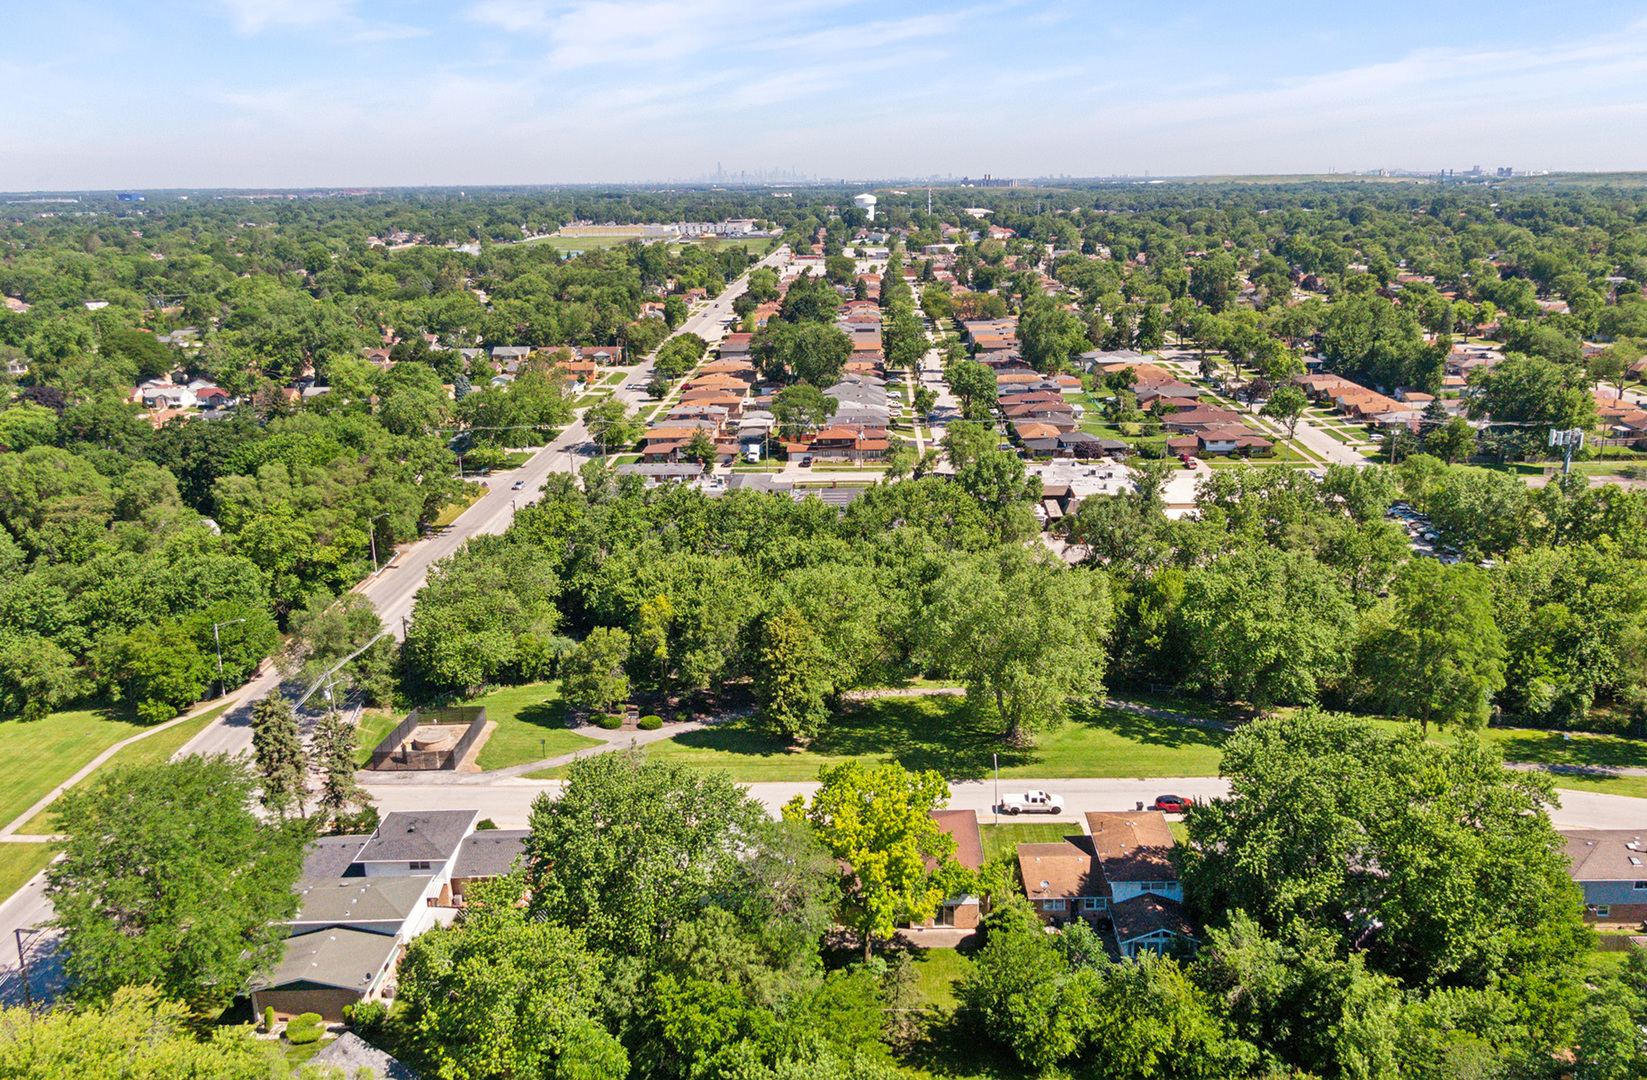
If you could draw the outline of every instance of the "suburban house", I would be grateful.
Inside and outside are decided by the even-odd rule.
[[[1647,829],[1639,830],[1592,830],[1563,832],[1571,875],[1583,890],[1586,922],[1639,924],[1647,919]]]
[[[489,830],[475,832],[466,837],[452,870],[450,897],[453,905],[460,906],[464,903],[464,893],[471,885],[508,874],[524,853],[526,838],[530,835],[529,830]]]
[[[1087,813],[1088,835],[1068,835],[1062,842],[1017,845],[1020,879],[1026,895],[1044,922],[1059,927],[1073,918],[1084,918],[1106,933],[1120,956],[1133,957],[1144,951],[1164,951],[1197,943],[1197,932],[1182,913],[1182,887],[1170,856],[1174,841],[1164,814],[1155,810],[1130,813]]]
[[[300,908],[295,916],[281,924],[289,938],[283,959],[250,992],[256,1013],[272,1007],[277,1017],[286,1018],[313,1011],[330,1021],[341,1021],[344,1006],[388,994],[394,963],[406,943],[435,924],[438,907],[450,906],[453,862],[475,826],[475,810],[389,813],[370,836],[321,837],[309,846],[297,886]]]
[[[983,866],[983,855],[980,832],[976,812],[971,810],[941,810],[928,813],[941,830],[956,841],[955,861],[962,866],[975,871]],[[931,925],[967,929],[975,929],[981,921],[981,899],[974,895],[966,894],[960,896],[945,898]]]

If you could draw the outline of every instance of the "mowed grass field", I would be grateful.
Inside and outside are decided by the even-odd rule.
[[[647,755],[670,758],[698,768],[724,772],[743,782],[815,780],[819,767],[848,760],[896,761],[911,769],[935,769],[949,779],[980,779],[993,773],[993,755],[998,754],[1002,778],[1216,776],[1224,734],[1114,709],[1086,710],[1054,730],[1040,733],[1030,748],[1007,747],[993,710],[981,715],[963,697],[931,696],[874,699],[849,706],[812,745],[803,751],[764,731],[757,720],[732,721],[649,745]],[[560,769],[534,775],[548,777],[561,775]]]
[[[95,782],[100,775],[113,768],[151,764],[167,760],[229,707],[226,703],[185,722],[145,738],[122,749],[80,783]],[[19,833],[30,835],[51,835],[57,831],[52,810],[49,806],[19,828]]]
[[[33,843],[0,843],[0,901],[8,898],[51,862],[59,850],[57,845],[46,842]]]
[[[468,703],[486,706],[488,720],[498,724],[476,760],[482,770],[498,769],[560,755],[597,744],[598,740],[579,735],[565,727],[566,710],[556,682],[502,688]]]
[[[105,749],[124,739],[147,729],[124,712],[111,709],[85,709],[58,712],[36,721],[8,720],[0,723],[0,823],[9,823],[54,787],[63,782]]]

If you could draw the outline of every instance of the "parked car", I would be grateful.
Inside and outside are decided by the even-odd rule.
[[[1170,794],[1158,796],[1153,804],[1152,809],[1168,813],[1182,813],[1187,811],[1194,801],[1185,797]]]
[[[1002,796],[1000,809],[1009,815],[1016,815],[1024,812],[1057,815],[1062,813],[1064,804],[1063,798],[1043,791],[1030,791],[1019,794],[1015,793]]]
[[[524,486],[524,480],[516,480],[512,485],[512,490],[521,490]]]
[[[811,466],[813,462],[813,457],[810,455],[804,455],[799,462],[799,467],[805,468]]]

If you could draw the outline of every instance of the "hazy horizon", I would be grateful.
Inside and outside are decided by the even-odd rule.
[[[1055,0],[948,5],[753,5],[721,0],[475,0],[447,6],[404,0],[171,0],[134,12],[102,0],[36,6],[5,0],[8,40],[0,49],[0,85],[12,105],[0,118],[0,189],[9,192],[656,184],[760,169],[839,178],[1197,176],[1313,175],[1374,169],[1647,170],[1647,22],[1598,3],[1510,3],[1484,17],[1474,5],[1401,2],[1372,9],[1300,11],[1278,4],[1073,5]]]

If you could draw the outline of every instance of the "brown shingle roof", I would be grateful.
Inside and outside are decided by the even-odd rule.
[[[1110,892],[1086,837],[1072,836],[1059,843],[1022,843],[1016,846],[1022,887],[1030,900],[1089,897],[1108,897]]]
[[[1107,881],[1177,881],[1177,873],[1171,862],[1169,853],[1175,842],[1164,814],[1156,810],[1130,813],[1088,812],[1086,817],[1097,859]]]

